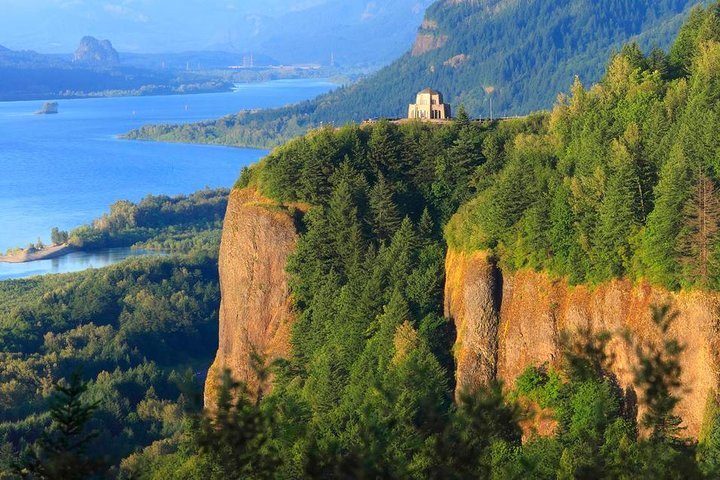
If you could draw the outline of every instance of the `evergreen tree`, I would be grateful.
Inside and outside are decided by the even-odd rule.
[[[697,40],[700,29],[705,18],[705,10],[701,7],[697,5],[691,12],[685,23],[681,28],[670,50],[669,59],[674,72],[674,76],[678,77],[688,74],[696,52]]]
[[[389,240],[398,228],[402,219],[398,208],[393,199],[393,192],[389,183],[382,174],[370,191],[369,198],[369,204],[372,214],[372,229],[375,237],[380,243]]]
[[[613,147],[613,157],[611,161],[611,173],[608,181],[606,193],[600,208],[599,221],[596,240],[596,255],[599,261],[595,268],[598,273],[598,279],[605,280],[623,275],[631,265],[632,251],[629,240],[637,231],[642,222],[642,201],[637,187],[639,183],[636,168],[626,148],[622,145],[616,142]]]
[[[549,239],[552,250],[553,270],[562,275],[568,275],[572,284],[582,281],[584,268],[580,261],[579,248],[575,226],[575,216],[571,203],[571,193],[569,187],[564,183],[555,188],[549,218],[550,224]]]
[[[471,125],[470,118],[463,104],[461,104],[458,108],[457,112],[454,120],[456,125],[460,130]]]
[[[88,385],[82,382],[79,373],[73,373],[68,383],[56,383],[50,410],[52,425],[34,445],[30,457],[20,469],[20,474],[34,479],[53,480],[84,480],[102,472],[106,466],[102,460],[91,455],[89,450],[98,435],[96,431],[88,432],[87,427],[99,406],[99,402],[87,403],[83,398],[88,389]]]
[[[198,422],[196,443],[201,453],[210,456],[209,471],[205,472],[205,479],[276,479],[275,473],[281,462],[279,454],[272,441],[272,431],[273,417],[262,409],[260,405],[262,397],[258,396],[256,401],[251,401],[250,394],[245,386],[231,379],[229,371],[223,373],[215,410],[202,416]],[[266,376],[262,372],[262,362],[255,362],[256,367],[260,367],[256,373],[259,378]]]
[[[394,179],[406,170],[399,163],[400,156],[400,144],[396,127],[388,122],[384,120],[373,125],[368,142],[368,162],[374,174],[379,176],[380,174],[389,176]]]
[[[361,258],[365,248],[363,234],[359,217],[358,208],[355,202],[356,195],[353,191],[350,182],[343,178],[334,188],[328,204],[328,225],[338,259],[335,263],[336,270],[342,275],[348,275],[354,273],[360,266]]]
[[[717,196],[714,184],[707,176],[700,173],[691,197],[683,209],[684,219],[680,243],[680,249],[684,271],[684,278],[691,284],[706,288],[715,285],[717,272],[716,261],[716,249],[720,232],[720,201]]]
[[[433,220],[431,216],[427,207],[425,207],[423,211],[420,219],[418,223],[417,232],[417,236],[420,243],[423,247],[427,246],[432,244],[435,236],[435,228]]]
[[[680,266],[677,248],[677,239],[681,231],[683,223],[683,210],[688,197],[688,193],[691,189],[691,176],[683,154],[676,148],[661,170],[659,182],[655,190],[655,207],[648,219],[643,241],[643,261],[647,275],[653,281],[669,287],[676,287],[679,283]]]
[[[663,49],[655,47],[650,52],[647,58],[647,67],[650,72],[658,72],[663,79],[669,78],[670,70],[670,65],[668,56]]]

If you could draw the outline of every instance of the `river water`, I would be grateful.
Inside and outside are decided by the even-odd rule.
[[[148,123],[184,123],[216,118],[245,109],[272,108],[309,99],[335,88],[332,83],[314,80],[283,80],[241,86],[232,92],[181,96],[129,97],[59,100],[59,115],[35,115],[43,101],[0,102],[0,252],[41,239],[48,244],[50,229],[55,226],[68,231],[105,213],[111,203],[123,199],[137,201],[148,194],[171,194],[190,193],[205,187],[231,187],[243,167],[255,162],[268,152],[262,150],[118,140],[118,135]],[[60,259],[32,263],[25,267],[0,263],[0,279],[15,278],[46,273],[59,273],[106,265],[127,257],[132,251],[70,256]]]

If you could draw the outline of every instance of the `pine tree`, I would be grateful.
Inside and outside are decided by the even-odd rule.
[[[684,218],[682,235],[680,241],[680,248],[685,273],[684,276],[690,283],[706,288],[714,284],[714,277],[717,273],[716,264],[716,249],[720,233],[720,202],[716,192],[714,183],[704,174],[700,173],[690,199],[686,204],[683,210]]]
[[[647,62],[642,50],[639,45],[635,42],[631,42],[623,46],[620,54],[627,58],[634,69],[639,69],[643,70],[647,69]]]
[[[343,178],[335,187],[330,198],[328,206],[328,225],[337,254],[339,258],[335,263],[336,270],[342,275],[348,275],[355,271],[359,268],[362,255],[365,249],[364,240],[359,218],[358,208],[355,202],[355,195],[349,181]]]
[[[629,240],[642,224],[642,202],[637,188],[638,182],[638,174],[632,159],[624,146],[617,142],[613,146],[612,172],[608,180],[606,195],[600,208],[600,213],[595,245],[595,255],[599,260],[595,268],[601,280],[622,276],[631,265],[632,251]]]
[[[417,241],[413,224],[409,217],[405,217],[400,226],[395,233],[389,245],[382,254],[381,260],[389,273],[389,287],[392,289],[406,290],[407,282],[417,257]]]
[[[669,58],[673,71],[675,77],[683,76],[688,74],[695,54],[695,50],[697,46],[697,38],[705,18],[705,11],[702,7],[698,6],[691,11],[689,16],[685,23],[680,30],[673,45],[670,50]]]
[[[573,274],[578,266],[572,262],[572,250],[577,247],[577,233],[575,227],[575,217],[571,203],[571,193],[569,187],[563,183],[555,188],[550,211],[550,226],[549,237],[552,250],[553,264],[553,269],[562,275],[569,275],[574,278]]]
[[[418,223],[417,232],[418,240],[422,247],[432,244],[434,239],[434,223],[427,207],[425,207],[423,211],[420,219]]]
[[[667,78],[670,72],[669,58],[663,49],[657,47],[652,49],[647,59],[647,65],[648,69],[652,72],[658,72],[664,80]]]
[[[471,125],[470,118],[463,104],[458,107],[458,110],[454,120],[457,127],[461,129],[467,127]]]
[[[643,239],[642,256],[644,271],[651,281],[673,288],[679,286],[680,266],[677,239],[681,232],[683,224],[683,210],[692,188],[691,174],[684,155],[680,149],[676,147],[661,170],[659,182],[655,189],[655,208],[648,217]]]
[[[253,401],[245,385],[232,380],[227,369],[223,374],[216,407],[213,412],[207,412],[200,418],[196,441],[198,450],[209,457],[209,470],[205,478],[217,479],[234,478],[250,478],[259,480],[276,478],[276,472],[281,464],[281,458],[272,438],[273,420],[272,412],[267,413],[261,407],[259,398]],[[256,369],[257,376],[261,377],[266,374]],[[262,361],[253,366],[262,365]]]
[[[399,161],[400,157],[400,148],[401,144],[397,131],[397,127],[384,120],[374,124],[368,142],[368,162],[376,175],[382,174],[391,176],[393,178],[404,171]]]
[[[370,191],[369,198],[369,203],[372,214],[372,228],[375,236],[379,242],[384,242],[390,239],[400,225],[402,219],[398,208],[393,200],[393,193],[389,184],[383,175],[380,175],[377,181]]]
[[[20,468],[20,474],[31,478],[45,480],[84,480],[103,471],[106,464],[100,459],[87,453],[98,433],[94,431],[88,432],[86,428],[99,406],[99,402],[86,403],[83,398],[89,386],[82,381],[78,373],[73,373],[67,384],[57,383],[50,410],[52,425],[35,444],[30,457],[24,466]]]

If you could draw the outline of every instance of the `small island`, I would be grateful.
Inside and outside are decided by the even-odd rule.
[[[58,103],[56,102],[45,102],[42,107],[41,110],[37,111],[36,114],[41,115],[58,114],[59,112]]]

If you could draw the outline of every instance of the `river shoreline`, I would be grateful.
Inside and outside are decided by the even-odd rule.
[[[68,254],[78,250],[76,248],[66,244],[59,245],[55,245],[31,252],[24,250],[13,254],[0,256],[0,263],[25,263],[56,258],[57,258]]]

